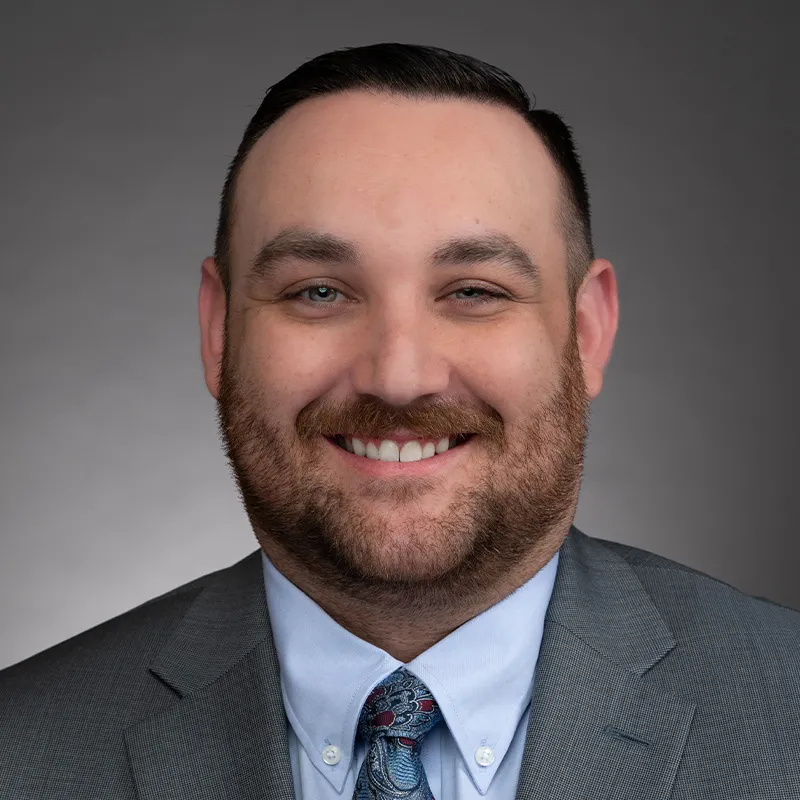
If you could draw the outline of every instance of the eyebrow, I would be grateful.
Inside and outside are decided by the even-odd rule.
[[[292,259],[321,264],[362,266],[363,258],[361,250],[355,243],[328,233],[302,228],[289,228],[280,232],[261,247],[251,263],[246,279],[250,285],[257,284],[271,277],[284,262]],[[485,264],[492,262],[503,264],[515,274],[532,283],[538,289],[541,285],[541,269],[532,259],[525,249],[506,233],[489,232],[484,234],[449,238],[434,249],[429,258],[430,265],[436,267]]]

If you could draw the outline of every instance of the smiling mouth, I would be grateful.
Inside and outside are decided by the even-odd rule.
[[[326,437],[329,441],[352,455],[378,461],[389,462],[412,462],[430,459],[462,445],[471,439],[475,434],[457,434],[437,440],[427,439],[419,439],[401,442],[387,439],[352,437],[341,435]]]

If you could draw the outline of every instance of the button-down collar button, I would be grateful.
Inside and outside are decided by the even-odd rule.
[[[481,746],[475,752],[475,761],[481,766],[488,766],[492,764],[495,758],[493,748],[486,746]]]
[[[322,758],[325,763],[329,765],[337,765],[341,760],[342,756],[342,752],[340,748],[334,745],[327,745],[322,751]]]

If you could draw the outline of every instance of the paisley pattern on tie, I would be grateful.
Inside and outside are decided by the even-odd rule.
[[[368,744],[368,750],[357,779],[353,800],[434,800],[420,758],[420,748],[423,738],[442,718],[441,711],[431,693],[422,681],[401,667],[382,681],[375,687],[366,700],[358,723],[358,732]]]

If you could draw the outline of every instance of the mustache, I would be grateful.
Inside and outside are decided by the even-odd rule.
[[[422,438],[440,439],[453,434],[477,434],[495,442],[502,443],[504,434],[504,424],[501,415],[487,404],[469,405],[455,398],[438,397],[434,399],[417,401],[405,406],[392,406],[373,396],[363,396],[355,400],[335,403],[318,399],[311,402],[298,413],[296,424],[297,435],[302,439],[311,439],[321,435],[330,437],[335,435],[385,437],[399,429],[411,430]]]

